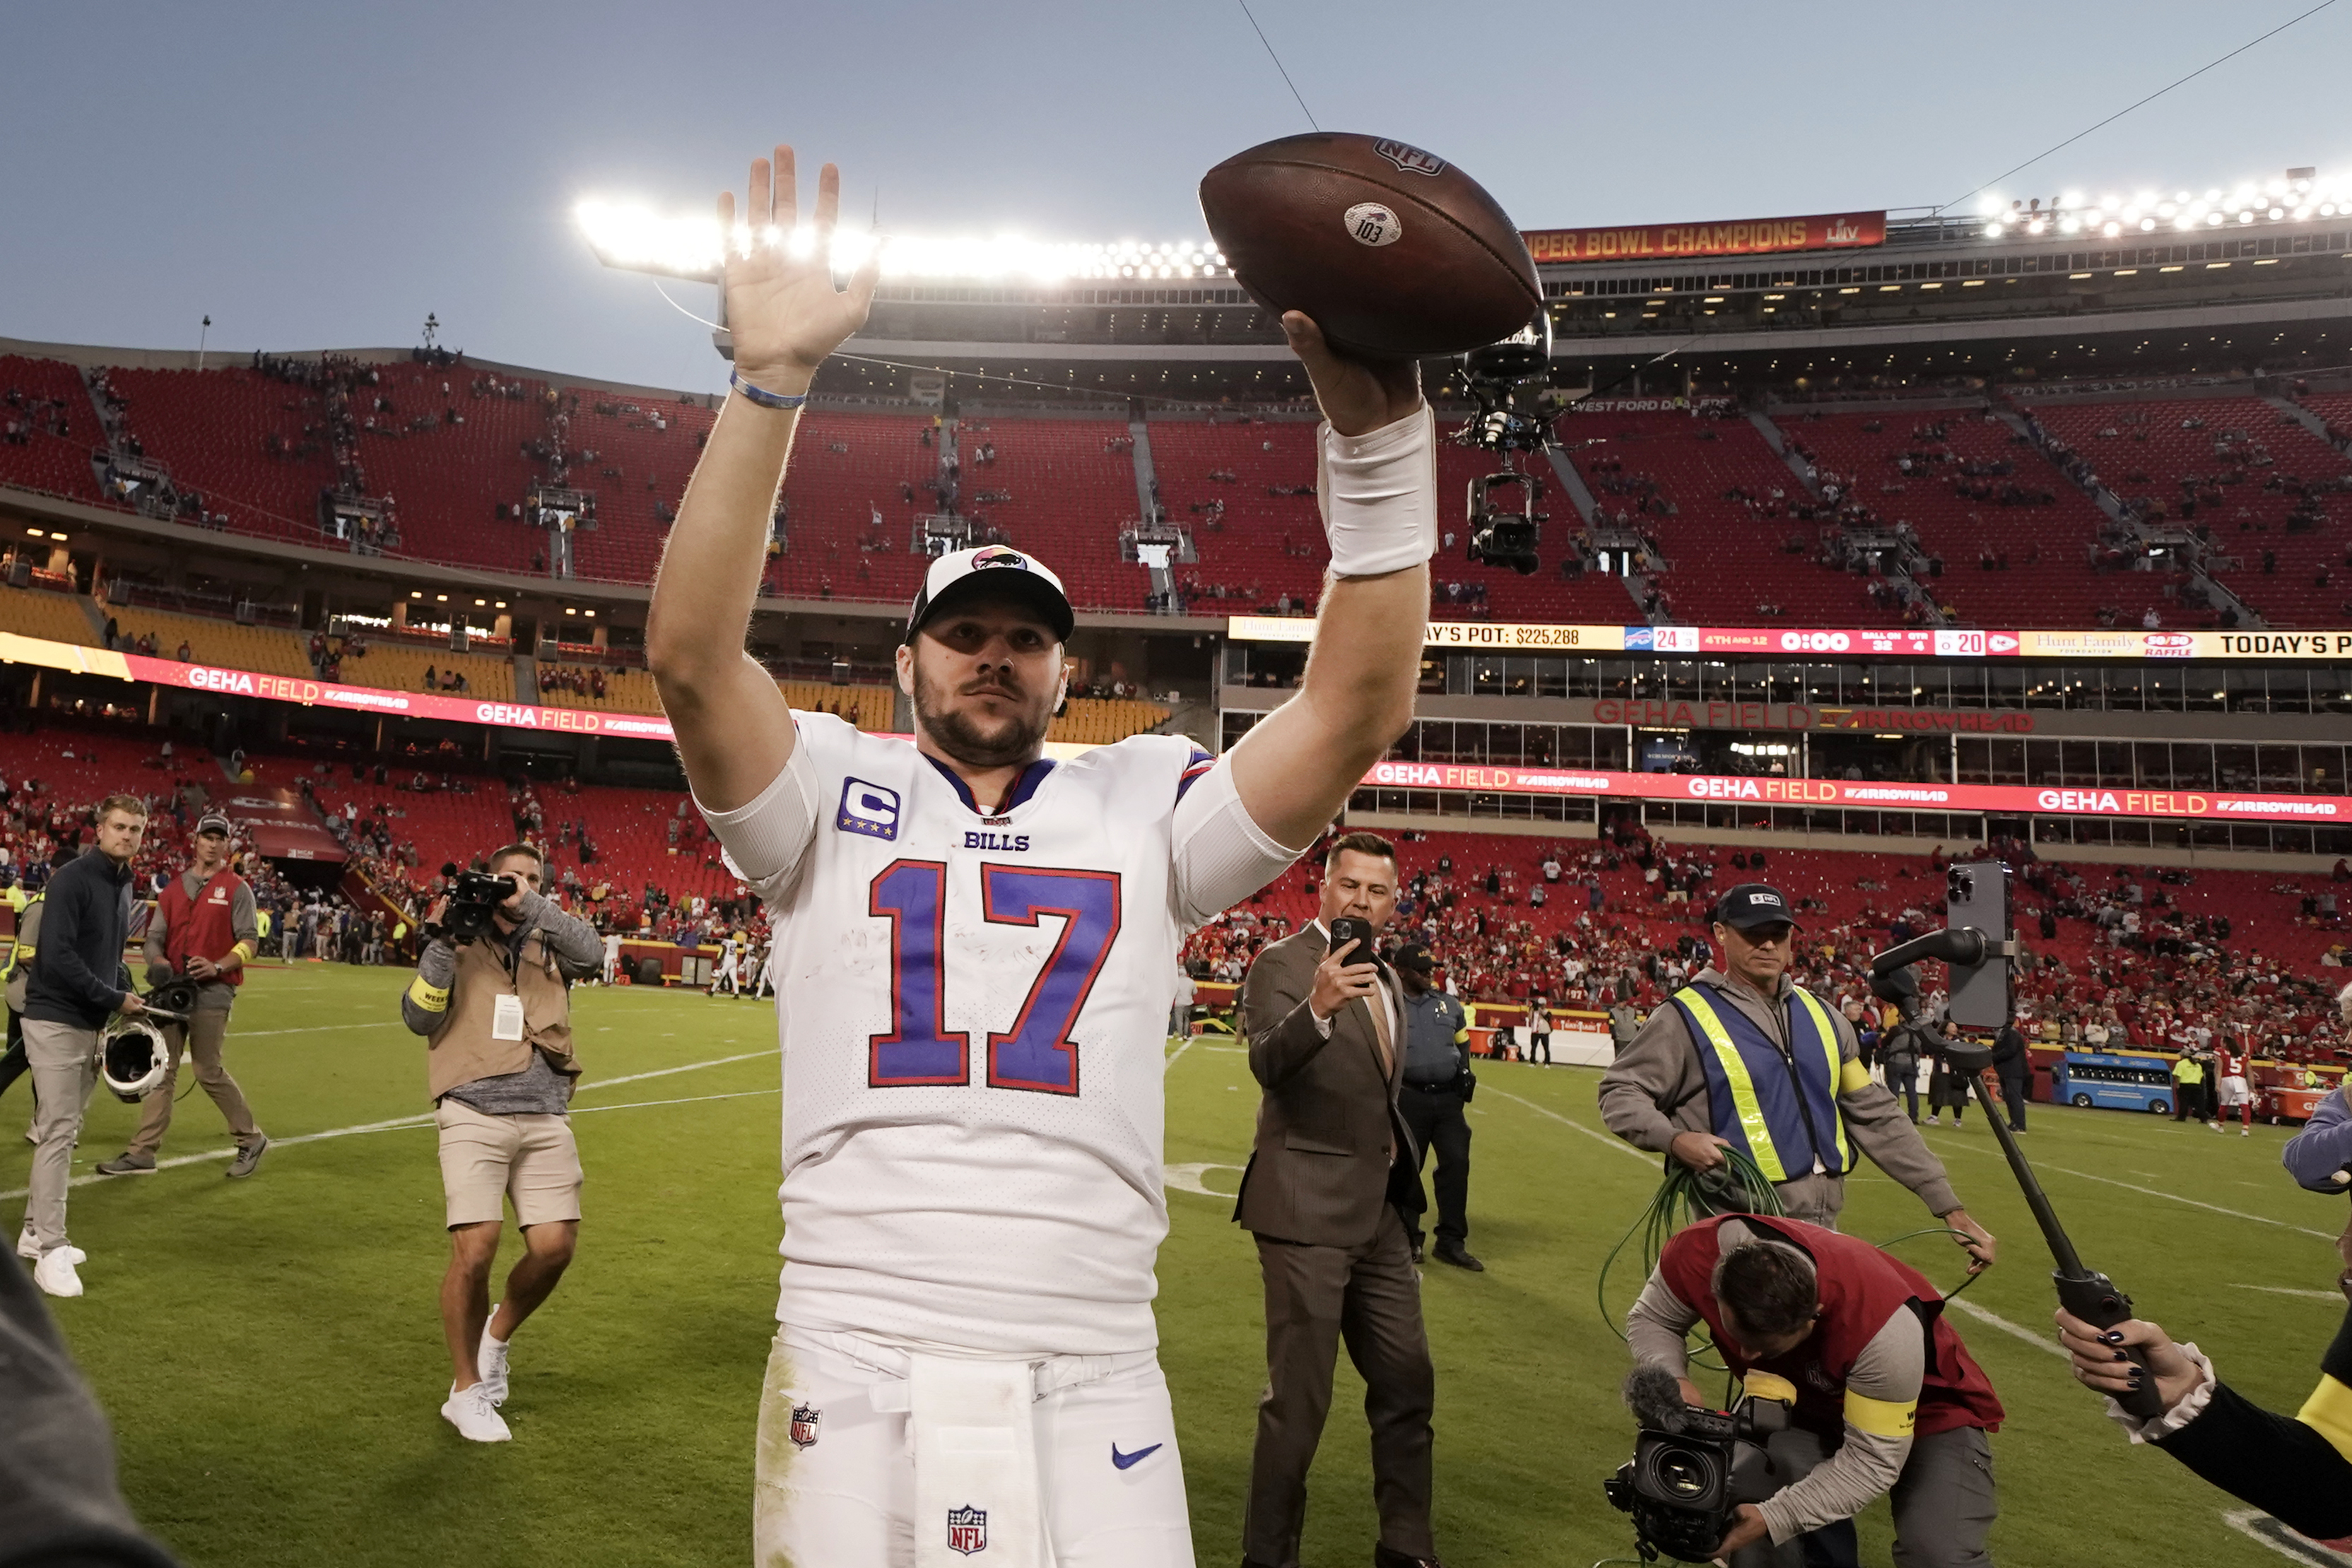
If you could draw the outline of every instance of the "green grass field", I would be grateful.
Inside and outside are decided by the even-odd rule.
[[[421,1047],[396,1023],[399,973],[305,965],[257,971],[239,1005],[229,1062],[278,1144],[253,1181],[225,1182],[220,1157],[75,1189],[71,1221],[89,1294],[57,1312],[117,1428],[124,1489],[148,1526],[197,1568],[397,1563],[740,1564],[748,1559],[751,1437],[775,1287],[777,1134],[773,1016],[764,1005],[628,989],[578,992],[575,1016],[589,1076],[574,1107],[589,1183],[579,1260],[553,1301],[516,1341],[511,1446],[467,1446],[436,1416],[448,1376],[434,1296],[446,1254],[433,1134],[426,1126],[346,1132],[425,1111]],[[1592,1070],[1489,1067],[1476,1103],[1472,1242],[1489,1271],[1427,1270],[1424,1302],[1438,1372],[1438,1542],[1449,1563],[1587,1564],[1630,1545],[1598,1483],[1630,1453],[1633,1430],[1616,1396],[1626,1357],[1594,1307],[1595,1272],[1656,1186],[1657,1166],[1599,1134]],[[2142,1311],[2215,1354],[2231,1384],[2274,1407],[2296,1407],[2343,1308],[2326,1289],[2344,1205],[2301,1193],[2280,1172],[2276,1128],[2242,1139],[2148,1117],[2035,1107],[2030,1151],[2087,1257],[2137,1293]],[[2232,1503],[2155,1451],[2129,1448],[2053,1353],[2047,1259],[1976,1109],[1965,1131],[1929,1130],[1971,1209],[2002,1238],[2003,1263],[1962,1300],[2017,1331],[1961,1312],[1954,1321],[1995,1381],[2011,1418],[1995,1442],[2002,1508],[1994,1556],[2008,1564],[2270,1564],[2280,1559],[2223,1521]],[[1202,1563],[1234,1562],[1262,1355],[1255,1256],[1223,1197],[1172,1190],[1159,1314]],[[1255,1089],[1234,1045],[1204,1037],[1171,1061],[1167,1159],[1229,1195],[1247,1150]],[[1346,1369],[1315,1477],[1305,1562],[1316,1568],[1360,1568],[1374,1535],[1359,1389]],[[1874,1175],[1853,1185],[1845,1228],[1881,1239],[1928,1223],[1911,1196]],[[221,1121],[199,1090],[183,1100],[164,1158],[226,1153]],[[100,1092],[77,1155],[77,1173],[121,1150],[134,1113]],[[1939,1283],[1958,1278],[1957,1249],[1936,1237],[1900,1249]],[[0,1191],[23,1188],[29,1148],[0,1138]],[[1864,1517],[1865,1554],[1886,1556],[1885,1505]],[[1620,1312],[1640,1284],[1632,1267],[1610,1281]]]

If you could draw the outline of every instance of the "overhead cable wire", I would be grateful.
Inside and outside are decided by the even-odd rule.
[[[1995,185],[2183,85],[2335,5],[2337,0],[2321,0],[2319,4],[2119,110],[1949,202],[1930,210],[1937,215]]]

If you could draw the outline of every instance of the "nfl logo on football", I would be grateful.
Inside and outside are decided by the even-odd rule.
[[[792,1408],[789,1428],[789,1437],[795,1447],[802,1448],[813,1447],[818,1439],[818,1431],[823,1413],[820,1409],[803,1404],[797,1404]]]
[[[947,1544],[950,1550],[968,1556],[984,1551],[987,1546],[987,1512],[983,1510],[966,1506],[949,1510],[947,1517]]]
[[[1445,162],[1424,151],[1393,140],[1381,139],[1374,141],[1373,152],[1398,168],[1400,172],[1434,177],[1443,173],[1446,167]]]

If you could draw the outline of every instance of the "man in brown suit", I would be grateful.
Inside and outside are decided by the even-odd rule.
[[[1353,940],[1331,950],[1332,921],[1346,916],[1378,933],[1394,913],[1399,891],[1394,850],[1384,839],[1359,831],[1337,839],[1327,854],[1318,921],[1259,954],[1244,981],[1243,1015],[1252,1070],[1264,1089],[1253,1155],[1244,1177],[1234,1218],[1255,1235],[1265,1287],[1269,1378],[1260,1406],[1244,1526],[1246,1568],[1297,1568],[1306,1501],[1306,1479],[1330,1405],[1337,1345],[1342,1339],[1365,1384],[1380,1531],[1375,1568],[1435,1568],[1431,1517],[1433,1379],[1408,1236],[1393,1198],[1416,1168],[1410,1136],[1397,1109],[1402,1036],[1392,977]]]

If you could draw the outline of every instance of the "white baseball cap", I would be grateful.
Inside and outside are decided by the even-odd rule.
[[[1066,643],[1075,626],[1075,615],[1060,578],[1035,559],[1003,545],[989,545],[956,551],[940,557],[930,565],[911,609],[902,642],[909,642],[931,616],[959,596],[973,591],[974,579],[988,591],[1009,592],[1031,604],[1059,640]]]

